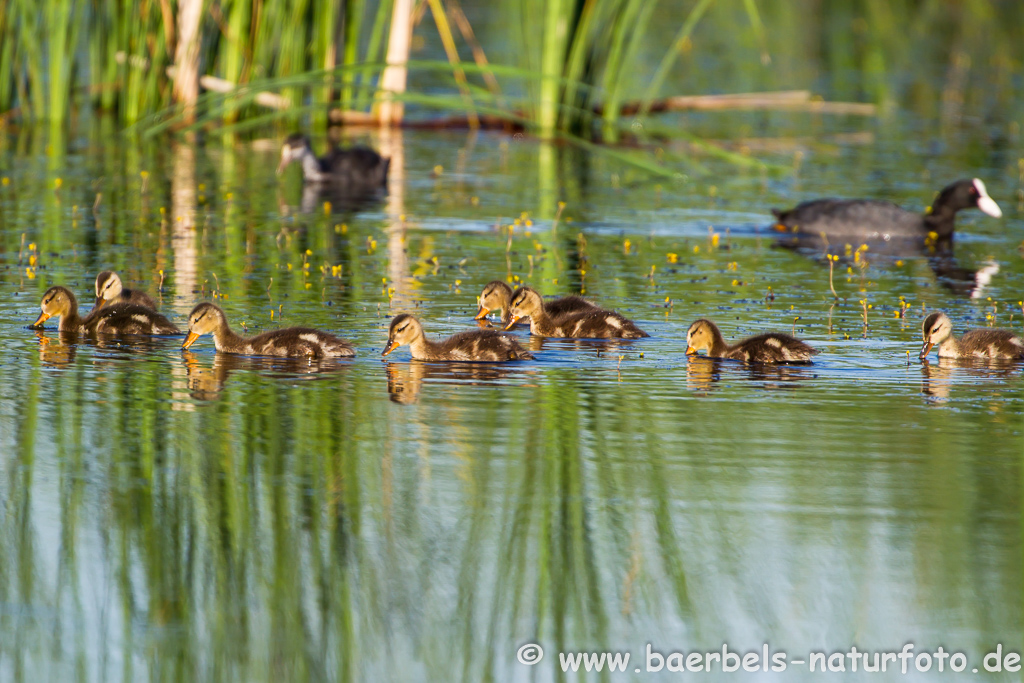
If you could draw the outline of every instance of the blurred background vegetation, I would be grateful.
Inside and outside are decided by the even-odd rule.
[[[544,137],[571,135],[607,141],[679,134],[677,128],[645,120],[651,103],[665,96],[806,89],[818,97],[911,108],[954,117],[969,113],[991,121],[1019,111],[1024,5],[1012,0],[807,0],[777,4],[743,0],[529,0],[461,3],[457,0],[350,0],[334,4],[303,0],[42,0],[0,0],[0,121],[49,121],[52,133],[61,135],[69,123],[94,113],[111,113],[121,125],[144,123],[142,131],[198,120],[201,125],[259,126],[269,120],[306,121],[321,130],[329,120],[372,123],[381,119],[380,102],[403,101],[418,116],[458,113],[468,126],[493,120],[534,130]],[[385,63],[408,65],[388,79]],[[729,66],[706,71],[707,63],[725,58]],[[392,122],[401,118],[401,110],[383,115]]]

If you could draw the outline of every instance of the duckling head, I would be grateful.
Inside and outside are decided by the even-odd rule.
[[[217,306],[208,302],[204,302],[197,305],[189,315],[188,324],[189,331],[185,340],[182,345],[181,349],[188,349],[202,335],[213,332],[220,328],[226,326],[226,317],[223,311]]]
[[[535,317],[543,308],[543,301],[539,293],[535,290],[529,287],[519,287],[512,295],[509,311],[510,315],[510,319],[505,328],[506,330],[510,329],[521,319],[528,316]]]
[[[706,319],[699,319],[692,323],[687,332],[687,355],[695,355],[701,350],[710,350],[714,343],[716,336],[721,336],[713,322]]]
[[[950,320],[947,315],[941,312],[935,312],[928,315],[925,319],[922,326],[922,332],[924,344],[919,355],[922,359],[927,357],[933,345],[940,345],[952,335],[952,325]]]
[[[479,310],[474,318],[478,320],[485,318],[491,310],[499,309],[504,313],[508,310],[512,294],[512,288],[506,283],[499,280],[495,280],[486,285],[478,299]]]
[[[308,137],[300,133],[294,133],[287,138],[282,148],[281,155],[281,159],[276,171],[277,175],[281,175],[291,162],[299,160],[308,153],[312,152],[311,144]]]
[[[77,310],[77,302],[72,292],[66,288],[61,286],[50,287],[44,294],[40,305],[42,313],[31,327],[38,328],[47,320],[52,317],[60,317]]]
[[[381,356],[385,356],[400,346],[406,344],[411,344],[417,339],[423,336],[423,331],[421,323],[415,318],[407,314],[400,314],[393,319],[390,325],[388,342]]]
[[[123,285],[121,279],[114,271],[103,271],[96,276],[95,287],[96,297],[95,308],[100,308],[107,302],[117,299],[123,291]]]

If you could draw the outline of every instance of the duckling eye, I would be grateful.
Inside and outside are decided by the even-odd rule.
[[[400,333],[404,331],[408,326],[409,325],[405,325],[398,329],[396,331]]]

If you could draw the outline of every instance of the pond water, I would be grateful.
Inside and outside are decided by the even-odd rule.
[[[945,309],[958,330],[991,324],[1023,329],[1019,139],[1001,145],[968,125],[930,146],[909,118],[829,121],[802,115],[721,114],[687,118],[694,131],[707,138],[744,135],[744,147],[788,172],[766,173],[707,158],[686,179],[656,180],[607,157],[502,134],[411,132],[361,137],[393,157],[390,195],[352,213],[303,195],[298,168],[274,177],[280,139],[135,142],[94,128],[69,141],[66,156],[47,156],[44,140],[26,134],[7,141],[0,205],[0,672],[1,680],[558,680],[560,651],[630,651],[629,680],[678,677],[637,672],[649,642],[656,651],[785,651],[793,661],[815,651],[962,650],[974,668],[996,646],[1021,651],[1022,368],[917,362],[924,310]],[[108,267],[152,295],[179,326],[195,302],[215,296],[238,331],[302,324],[340,333],[358,347],[358,358],[319,365],[220,356],[207,336],[183,354],[180,336],[142,342],[67,340],[54,330],[29,331],[47,286],[65,284],[89,307],[94,276]],[[491,279],[526,281],[548,294],[580,292],[636,320],[652,338],[622,344],[527,339],[538,359],[504,367],[411,363],[406,346],[381,359],[390,315],[412,311],[436,336],[471,328],[478,292]],[[954,262],[867,252],[836,265],[834,302],[823,256],[774,248],[769,210],[816,196],[866,196],[923,208],[948,181],[983,178],[1005,217],[961,213]],[[706,315],[731,338],[771,329],[794,332],[821,350],[813,366],[766,370],[684,356],[687,325]],[[532,668],[516,661],[526,643],[542,644],[546,656]],[[992,263],[999,269],[972,299],[973,272]],[[810,678],[806,666],[792,665],[786,675]]]

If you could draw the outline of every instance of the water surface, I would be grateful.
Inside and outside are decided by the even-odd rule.
[[[556,680],[559,650],[675,651],[712,649],[808,651],[928,649],[961,650],[977,662],[998,643],[1021,650],[1021,367],[917,362],[923,311],[944,308],[958,329],[991,324],[1022,329],[1022,218],[1017,153],[985,144],[971,127],[954,132],[930,155],[909,117],[894,115],[884,124],[794,118],[772,122],[739,116],[781,165],[803,150],[800,170],[776,176],[705,158],[706,173],[659,182],[604,157],[497,134],[411,133],[368,139],[395,158],[390,195],[346,213],[341,202],[303,197],[297,170],[276,179],[277,138],[142,143],[86,131],[54,159],[31,134],[9,139],[0,194],[0,610],[0,677],[4,680]],[[954,266],[969,274],[993,261],[1000,269],[976,296],[925,255],[852,257],[836,266],[834,302],[823,257],[774,248],[768,209],[823,195],[879,197],[922,208],[949,180],[981,176],[1006,214],[1000,221],[969,211],[960,215]],[[218,356],[208,336],[182,354],[179,338],[99,342],[28,330],[46,287],[63,283],[89,303],[94,276],[107,267],[157,297],[164,312],[181,325],[194,303],[214,296],[237,328],[251,333],[290,324],[314,325],[352,339],[359,357],[322,364]],[[477,294],[493,278],[529,282],[547,294],[584,293],[638,321],[653,337],[626,344],[524,339],[538,359],[502,367],[411,362],[406,347],[380,359],[391,315],[412,311],[438,336],[472,327]],[[822,350],[813,366],[764,370],[685,356],[685,329],[704,315],[718,321],[729,338],[771,329],[795,332]],[[536,668],[518,664],[515,651],[531,641],[548,651]],[[693,126],[713,138],[725,124],[694,116]]]

